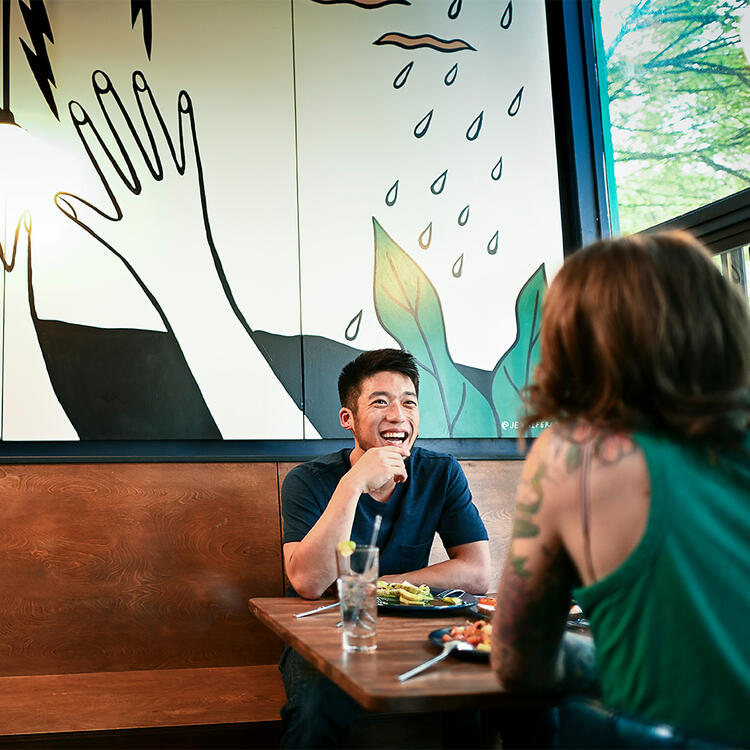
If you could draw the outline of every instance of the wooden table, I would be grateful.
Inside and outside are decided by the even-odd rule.
[[[378,647],[374,653],[345,653],[341,646],[341,632],[335,625],[340,618],[338,609],[298,619],[293,615],[334,601],[328,600],[307,601],[295,598],[254,598],[249,601],[251,611],[266,625],[367,710],[383,713],[411,713],[480,708],[550,704],[550,696],[526,696],[505,692],[486,661],[469,660],[452,655],[428,670],[403,683],[397,682],[397,675],[437,654],[438,650],[428,639],[428,634],[435,629],[466,623],[465,612],[450,617],[430,615],[422,617],[380,614],[378,618]]]

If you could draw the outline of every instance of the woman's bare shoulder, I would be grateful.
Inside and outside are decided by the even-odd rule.
[[[590,444],[592,459],[601,465],[613,465],[630,456],[639,453],[639,447],[630,432],[597,426],[581,420],[571,422],[562,422],[553,424],[540,435],[535,445],[548,461],[552,460],[568,473],[575,473],[582,463],[586,446]]]
[[[562,503],[567,496],[577,503],[580,488],[581,470],[587,446],[590,446],[592,471],[597,472],[633,462],[633,458],[640,464],[640,449],[630,433],[594,426],[581,420],[576,422],[556,423],[544,430],[535,441],[528,455],[522,476],[525,481],[544,485],[548,497],[554,496]]]

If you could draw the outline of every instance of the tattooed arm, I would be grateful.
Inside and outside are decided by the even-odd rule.
[[[511,543],[502,574],[493,629],[492,664],[505,687],[520,689],[550,689],[557,685],[561,677],[562,663],[559,655],[570,599],[570,591],[577,581],[575,571],[552,521],[555,515],[554,500],[549,498],[550,478],[556,470],[549,457],[553,450],[551,429],[544,432],[536,441],[525,462],[517,494]]]
[[[631,499],[636,448],[631,439],[621,434],[593,431],[588,426],[558,424],[543,432],[536,441],[525,462],[518,490],[511,542],[500,583],[493,632],[492,665],[506,688],[544,690],[567,687],[590,689],[595,682],[592,641],[567,636],[563,638],[572,589],[583,580],[588,585],[591,581],[584,564],[580,514],[581,467],[584,443],[591,438],[593,447],[593,465],[608,488],[607,494],[620,516],[611,519],[620,533],[635,528],[632,518],[622,514],[627,504],[618,495]],[[629,552],[628,545],[615,544],[608,534],[606,539],[598,538],[605,551],[594,559],[607,567],[598,572],[605,574],[614,569]],[[610,509],[599,505],[596,512],[609,513]],[[636,544],[642,530],[632,536]],[[613,557],[612,549],[618,550],[619,558]]]

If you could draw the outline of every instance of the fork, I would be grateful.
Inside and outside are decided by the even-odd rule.
[[[461,595],[465,595],[466,593],[464,590],[456,588],[444,590],[434,595],[437,598],[443,598],[447,596]]]
[[[446,658],[453,650],[473,650],[473,646],[465,641],[454,640],[444,642],[442,651],[436,656],[397,676],[398,682],[403,682],[418,674],[436,664]]]

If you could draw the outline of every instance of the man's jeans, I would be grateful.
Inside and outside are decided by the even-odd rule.
[[[281,710],[282,726],[281,748],[341,748],[346,740],[352,724],[360,710],[356,702],[290,647],[285,645],[279,664],[288,701]]]

